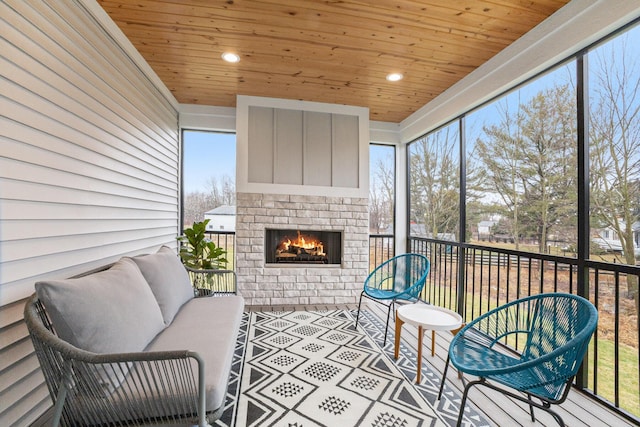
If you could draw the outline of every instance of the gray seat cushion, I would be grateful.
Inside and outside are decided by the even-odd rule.
[[[244,307],[244,299],[239,296],[226,296],[222,297],[213,297],[195,298],[183,305],[176,315],[172,323],[149,344],[145,351],[189,350],[197,353],[205,360],[205,378],[207,390],[207,411],[214,411],[224,404],[229,374],[231,369],[236,342]]]

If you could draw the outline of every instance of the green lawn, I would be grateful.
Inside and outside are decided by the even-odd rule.
[[[624,345],[619,345],[619,358],[618,363],[620,376],[619,379],[619,407],[625,410],[636,416],[640,416],[640,392],[639,388],[640,380],[638,372],[639,361],[638,356],[638,350]],[[598,395],[612,402],[615,402],[615,362],[614,343],[608,340],[598,339],[598,348],[597,375],[598,378],[597,389]],[[594,349],[594,343],[592,339],[589,351],[588,358],[588,368],[593,371]],[[590,371],[589,378],[589,383],[588,387],[593,391],[593,375]]]

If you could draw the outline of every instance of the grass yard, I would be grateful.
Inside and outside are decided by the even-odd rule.
[[[640,379],[638,373],[639,362],[637,349],[621,344],[619,348],[618,368],[620,373],[618,389],[619,397],[619,407],[636,416],[640,416]],[[588,387],[599,395],[612,402],[616,403],[615,394],[615,368],[616,364],[614,342],[599,338],[598,343],[597,376],[598,380],[597,385],[593,381],[594,376],[590,373]],[[592,340],[589,350],[587,362],[588,369],[593,370],[595,342]]]

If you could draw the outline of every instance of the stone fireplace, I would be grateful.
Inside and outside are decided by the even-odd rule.
[[[295,229],[280,229],[266,228],[265,233],[265,264],[293,264],[302,266],[306,264],[342,264],[342,231]]]
[[[368,271],[368,203],[367,198],[311,196],[251,193],[237,193],[236,255],[237,263],[238,289],[248,305],[278,305],[349,304],[356,303]],[[313,230],[325,246],[327,237],[340,239],[341,259],[338,263],[310,262],[293,263],[285,262],[268,262],[266,251],[268,230],[281,230],[289,237],[297,237],[298,230],[303,236]]]
[[[362,107],[238,95],[236,104],[237,154],[236,189],[236,269],[239,291],[249,305],[270,305],[274,306],[356,304],[368,272],[369,110]]]

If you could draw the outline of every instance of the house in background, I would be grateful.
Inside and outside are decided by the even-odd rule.
[[[608,226],[608,227],[593,230],[592,243],[596,245],[605,252],[623,252],[623,245],[616,231],[612,227]],[[632,224],[634,247],[635,256],[640,256],[640,222],[636,222]],[[625,223],[621,221],[620,225],[623,229],[625,227]]]
[[[216,232],[220,231],[225,232],[235,232],[236,220],[236,206],[223,205],[208,211],[204,213],[204,220],[210,219],[205,229],[210,232]]]
[[[477,226],[478,228],[477,232],[478,234],[478,239],[479,241],[490,239],[493,233],[492,229],[497,223],[497,221],[491,220],[484,220],[479,222]]]

